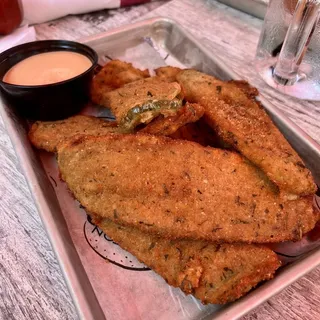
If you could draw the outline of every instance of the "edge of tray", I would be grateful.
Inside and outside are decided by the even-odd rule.
[[[20,124],[13,111],[0,100],[0,113],[18,159],[39,215],[59,264],[61,270],[75,306],[78,314],[81,319],[90,320],[104,320],[105,317],[100,306],[72,240],[53,188],[46,174],[38,157],[33,150],[26,133],[22,135],[18,133]],[[40,168],[40,172],[35,170],[36,167]]]
[[[316,248],[310,252],[303,258],[294,262],[291,264],[286,266],[282,269],[280,269],[272,280],[267,281],[242,298],[223,308],[216,313],[213,318],[207,317],[201,320],[218,320],[237,319],[245,315],[269,299],[283,290],[306,274],[310,272],[320,264],[320,248]]]
[[[25,132],[21,134],[17,133],[22,129],[13,111],[0,100],[0,113],[18,159],[39,215],[58,262],[78,314],[81,319],[90,320],[104,320],[105,317],[100,306],[72,240],[54,190],[46,174],[38,157],[33,150]],[[41,168],[37,171],[35,168]]]
[[[268,3],[262,0],[240,0],[236,1],[232,0],[217,0],[217,1],[226,5],[234,8],[251,15],[261,19],[265,19],[264,18],[267,8]]]

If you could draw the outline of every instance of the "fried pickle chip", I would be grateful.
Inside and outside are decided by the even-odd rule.
[[[131,63],[127,63],[119,60],[112,60],[105,65],[94,78],[92,82],[91,91],[91,99],[94,103],[98,104],[102,104],[102,97],[104,93],[111,91],[124,85],[131,82],[141,79],[145,78],[150,77],[148,70],[140,70],[133,67]]]
[[[264,110],[255,99],[251,97],[256,94],[244,83],[226,82],[220,81],[213,77],[194,70],[184,70],[179,73],[177,77],[187,101],[198,103],[204,106],[205,110],[204,118],[223,140],[241,153],[266,173],[270,179],[276,183],[282,191],[288,194],[288,198],[296,198],[299,196],[314,194],[317,189],[310,172],[305,166],[303,162],[277,128]]]
[[[179,95],[181,90],[180,86],[177,82],[170,83],[163,81],[156,77],[135,81],[113,91],[104,94],[102,98],[102,106],[109,107],[115,116],[119,127],[129,132],[134,130],[137,125],[149,122],[161,114],[165,116],[165,117],[175,115],[177,111],[182,105],[182,101]]]
[[[165,117],[161,115],[155,119],[142,129],[139,132],[157,135],[165,135],[167,136],[172,134],[178,130],[178,129],[186,124],[195,122],[201,118],[204,112],[204,108],[198,104],[194,104],[186,103],[186,105],[182,107],[178,110],[176,115],[172,116]]]
[[[182,69],[175,67],[170,66],[166,66],[164,67],[160,67],[156,69],[155,70],[156,75],[162,79],[163,79],[169,82],[173,82],[177,81],[176,78],[177,75]]]
[[[93,220],[106,234],[123,248],[131,253],[165,279],[169,285],[179,288],[187,294],[192,294],[204,303],[222,304],[236,300],[257,285],[260,281],[271,279],[281,264],[277,256],[271,249],[262,246],[243,244],[217,244],[201,241],[185,241],[181,240],[171,241],[144,233],[134,228],[120,226],[107,219],[102,220],[98,218]]]
[[[114,121],[108,121],[94,117],[81,115],[77,115],[64,120],[43,122],[44,121],[38,121],[33,124],[29,132],[29,138],[34,146],[39,149],[43,149],[49,152],[56,152],[58,144],[76,135],[86,134],[100,136],[109,133],[114,133],[119,131]]]
[[[97,137],[83,136],[58,146],[58,164],[62,177],[75,197],[88,211],[97,216],[110,219],[119,224],[132,226],[144,231],[170,238],[204,239],[214,241],[260,243],[302,239],[302,235],[311,230],[319,218],[319,214],[313,211],[312,196],[306,197],[291,201],[285,201],[280,198],[278,189],[267,177],[264,173],[238,153],[206,147],[187,141],[170,139],[166,137],[143,134],[110,134]]]

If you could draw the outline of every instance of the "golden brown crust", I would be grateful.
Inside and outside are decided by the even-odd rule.
[[[259,243],[301,239],[302,235],[312,229],[318,219],[318,215],[313,212],[312,203],[312,196],[286,202],[282,200],[276,187],[262,172],[240,155],[229,151],[203,147],[195,143],[179,140],[173,140],[165,137],[140,134],[134,135],[124,134],[95,137],[83,137],[79,140],[70,141],[58,147],[58,163],[62,178],[66,181],[69,188],[82,205],[95,215],[113,220],[117,223],[136,227],[144,231],[170,238],[206,239],[214,241]]]
[[[181,86],[186,99],[191,102],[199,103],[205,107],[205,113],[204,118],[208,123],[218,134],[221,138],[240,152],[264,171],[272,181],[273,181],[284,191],[290,194],[299,195],[303,196],[315,193],[316,187],[310,172],[305,166],[303,162],[276,127],[263,109],[254,99],[254,94],[251,89],[246,89],[246,84],[231,82],[223,82],[212,77],[194,70],[183,70],[177,77]]]
[[[259,93],[258,90],[254,87],[251,86],[247,81],[243,80],[231,80],[226,83],[231,84],[235,86],[241,90],[249,99],[254,99],[257,95],[258,97]]]
[[[29,139],[36,148],[45,150],[49,152],[56,152],[57,146],[58,144],[75,136],[84,135],[90,135],[97,136],[109,133],[120,133],[121,130],[114,121],[108,121],[96,117],[90,116],[77,115],[64,120],[52,121],[48,122],[38,121],[33,124],[29,132]],[[187,123],[198,120],[203,114],[203,107],[195,104],[187,104],[185,107],[181,108],[176,116],[169,117],[162,119],[157,119],[154,123],[150,123],[143,131],[147,131],[152,134],[165,135],[169,135],[177,130],[181,126]]]
[[[174,133],[181,127],[189,123],[195,122],[203,116],[204,110],[202,106],[198,104],[194,104],[186,103],[186,105],[182,107],[178,110],[176,115],[167,117],[161,116],[155,119],[142,129],[139,132],[150,134],[160,135],[164,135],[168,136]]]
[[[111,91],[124,85],[131,82],[139,80],[145,78],[150,77],[148,70],[140,70],[133,67],[131,63],[124,62],[119,60],[112,60],[105,65],[94,78],[92,82],[91,91],[91,99],[94,103],[98,104],[102,104],[102,98],[105,93]]]
[[[102,101],[102,105],[110,108],[115,117],[117,122],[120,127],[129,132],[133,130],[137,125],[144,123],[148,123],[161,114],[166,116],[175,115],[178,109],[182,106],[182,102],[179,96],[181,89],[179,84],[175,82],[170,83],[165,81],[163,81],[156,77],[146,79],[133,82],[103,95]]]
[[[243,244],[217,244],[201,241],[186,241],[180,240],[172,241],[146,234],[134,228],[120,226],[107,219],[100,220],[96,219],[96,223],[105,233],[123,248],[131,253],[165,279],[172,286],[181,288],[187,294],[192,294],[204,303],[210,303],[221,304],[233,301],[239,298],[256,286],[260,281],[271,279],[281,264],[276,254],[271,250],[262,246]]]
[[[109,133],[117,132],[118,130],[114,121],[108,121],[90,116],[77,115],[64,120],[43,122],[44,121],[38,121],[33,124],[29,132],[29,139],[36,148],[45,150],[49,152],[55,152],[58,144],[74,136],[83,134],[96,135],[101,135]]]
[[[155,70],[156,75],[161,78],[167,80],[165,81],[173,82],[177,81],[176,78],[177,75],[182,69],[175,67],[170,66],[166,66],[164,67],[160,67],[156,69]]]

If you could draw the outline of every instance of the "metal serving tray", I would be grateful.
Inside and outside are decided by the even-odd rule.
[[[136,319],[120,309],[126,305],[119,302],[118,315],[108,313],[116,303],[105,298],[107,293],[100,294],[99,290],[115,290],[115,295],[122,295],[122,301],[126,299],[125,293],[130,292],[131,303],[138,305],[135,297],[140,293],[139,308],[147,313],[140,312],[139,318],[154,319],[236,319],[253,309],[320,264],[320,242],[306,237],[299,243],[286,243],[276,248],[282,257],[286,265],[279,270],[274,279],[263,284],[240,300],[222,307],[213,305],[203,306],[193,297],[186,297],[177,289],[173,289],[151,271],[132,275],[132,271],[144,271],[148,270],[127,253],[119,253],[117,248],[112,247],[113,255],[118,254],[129,261],[115,261],[101,253],[108,250],[108,245],[114,245],[106,235],[101,239],[102,232],[86,221],[85,214],[71,197],[63,183],[59,181],[54,156],[33,149],[27,137],[28,123],[17,115],[11,108],[0,102],[0,110],[28,183],[49,238],[62,270],[81,319],[89,320],[112,319],[122,319],[120,315],[124,314],[123,319]],[[168,64],[188,68],[192,67],[225,80],[238,78],[230,69],[175,22],[165,18],[153,18],[81,40],[98,51],[101,63],[116,58],[134,62],[137,66],[151,69]],[[264,98],[260,97],[261,101],[275,123],[304,160],[316,178],[320,177],[320,146]],[[95,268],[94,273],[100,276],[99,283],[105,278],[112,279],[128,277],[128,283],[116,290],[117,280],[111,284],[107,283],[99,288],[94,283],[91,272]],[[150,295],[153,301],[160,301],[159,305],[164,309],[156,313],[157,306],[144,305],[141,297]],[[84,219],[79,226],[73,226],[72,222]],[[85,112],[101,115],[99,110]],[[103,250],[98,248],[95,241],[103,246]],[[150,290],[145,293],[144,289],[148,285]],[[90,256],[94,250],[98,255]],[[101,256],[111,263],[105,263]],[[84,255],[89,253],[89,261]],[[135,282],[140,276],[142,281]],[[150,282],[157,285],[150,286]]]
[[[267,6],[269,1],[267,0],[217,0],[220,2],[249,14],[259,18],[263,20],[267,9]]]

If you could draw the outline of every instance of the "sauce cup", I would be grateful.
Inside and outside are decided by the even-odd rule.
[[[65,118],[79,112],[85,106],[88,101],[91,82],[98,59],[97,53],[94,50],[87,46],[76,42],[64,40],[46,40],[32,42],[20,45],[9,49],[0,54],[0,95],[8,105],[16,110],[23,117],[33,120],[56,120]],[[14,66],[21,61],[29,57],[39,54],[54,51],[69,51],[81,54],[88,58],[93,63],[90,67],[82,73],[76,76],[66,80],[54,83],[41,85],[23,85],[13,84],[3,81],[4,75]]]

